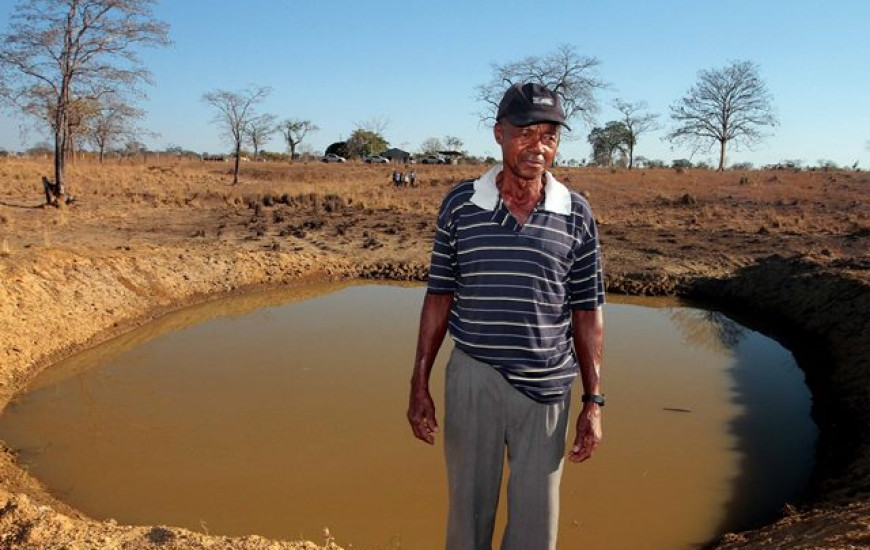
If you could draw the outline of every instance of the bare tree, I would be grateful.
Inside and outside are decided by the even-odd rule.
[[[460,138],[453,136],[448,135],[444,137],[443,142],[446,148],[452,151],[460,151],[463,145],[463,142]]]
[[[134,141],[140,132],[133,121],[142,117],[144,112],[131,106],[118,98],[110,98],[97,108],[95,112],[86,122],[86,137],[97,148],[99,155],[99,162],[103,162],[106,150],[116,144]]]
[[[724,170],[727,145],[732,142],[737,146],[742,143],[750,146],[767,136],[761,130],[766,126],[774,126],[779,123],[773,111],[772,98],[758,72],[758,68],[752,61],[734,61],[725,68],[700,71],[697,83],[678,101],[670,109],[675,126],[665,138],[674,143],[688,143],[697,148],[706,145],[708,149],[719,143],[719,161],[718,170]]]
[[[384,136],[391,122],[389,118],[384,116],[378,116],[363,122],[359,122],[355,123],[356,128],[364,130],[382,136]]]
[[[421,143],[420,150],[422,154],[426,155],[439,153],[444,147],[443,143],[439,139],[434,137],[430,137],[425,140]]]
[[[507,88],[516,83],[534,82],[544,85],[559,95],[568,121],[580,116],[586,124],[592,125],[599,108],[595,94],[606,86],[605,82],[599,78],[596,72],[600,62],[597,58],[579,54],[574,46],[562,44],[555,51],[545,56],[531,56],[521,60],[500,65],[492,64],[492,79],[487,83],[476,87],[476,98],[485,105],[479,115],[482,124],[494,122],[499,102]]]
[[[154,0],[22,0],[15,7],[9,32],[0,37],[3,47],[0,51],[0,71],[6,84],[8,97],[21,108],[34,88],[49,90],[54,121],[51,127],[54,135],[55,183],[55,200],[60,204],[65,193],[65,154],[68,150],[74,100],[97,100],[105,94],[123,89],[134,90],[139,83],[150,82],[150,74],[142,65],[132,47],[142,45],[169,45],[168,26],[154,19],[151,9]]]
[[[658,128],[657,119],[659,115],[645,112],[647,108],[646,102],[641,101],[633,103],[625,101],[617,98],[614,102],[614,107],[623,114],[622,122],[625,126],[628,132],[626,143],[628,158],[628,169],[632,170],[634,161],[634,151],[639,135]]]
[[[254,157],[258,159],[262,145],[266,143],[279,129],[276,125],[276,116],[271,114],[264,114],[253,118],[247,126],[245,132],[248,140],[254,149]]]
[[[287,119],[281,125],[281,130],[285,141],[290,151],[291,162],[295,159],[297,147],[300,145],[308,133],[317,131],[319,128],[309,120]]]
[[[232,144],[235,158],[234,166],[233,185],[238,184],[238,177],[241,147],[246,138],[249,126],[257,117],[255,110],[256,105],[263,101],[272,90],[267,87],[252,87],[240,92],[220,90],[205,93],[201,100],[218,110],[212,121],[220,127]]]

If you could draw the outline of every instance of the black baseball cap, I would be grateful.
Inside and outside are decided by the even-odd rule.
[[[545,122],[560,124],[569,130],[559,96],[541,84],[533,83],[527,83],[523,84],[517,83],[508,88],[500,102],[496,118],[498,120],[506,119],[512,124],[519,127]]]

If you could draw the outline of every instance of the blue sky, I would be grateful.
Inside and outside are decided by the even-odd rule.
[[[870,85],[870,3],[865,0],[812,1],[752,0],[650,2],[522,1],[363,2],[315,0],[162,0],[155,5],[156,16],[170,24],[171,48],[144,51],[142,57],[155,78],[140,106],[148,113],[142,125],[159,136],[144,141],[155,150],[174,144],[200,152],[228,151],[229,147],[211,121],[212,113],[200,99],[205,92],[217,89],[241,90],[249,86],[270,86],[273,92],[259,109],[282,118],[308,118],[321,128],[306,141],[318,151],[349,135],[358,124],[377,119],[389,121],[384,136],[395,146],[414,151],[429,137],[458,136],[472,155],[497,155],[490,128],[481,126],[476,115],[481,106],[473,98],[475,86],[491,79],[491,65],[551,52],[560,44],[574,45],[578,52],[600,59],[599,74],[610,86],[600,94],[599,124],[618,118],[610,104],[614,98],[647,102],[667,128],[669,107],[695,83],[699,70],[723,67],[735,59],[755,61],[772,95],[780,123],[770,138],[752,148],[729,152],[729,162],[752,162],[758,165],[796,158],[814,166],[822,158],[870,169],[870,108],[866,99]],[[8,111],[0,116],[0,148],[16,151],[43,139],[31,130],[22,144],[19,119]],[[689,149],[674,149],[660,138],[665,130],[642,135],[635,154],[666,160],[690,157]],[[575,138],[562,141],[563,158],[589,158],[588,126],[575,122]],[[6,31],[13,1],[1,0],[0,29]],[[716,152],[698,152],[692,160],[715,161]],[[285,150],[279,135],[265,149]]]

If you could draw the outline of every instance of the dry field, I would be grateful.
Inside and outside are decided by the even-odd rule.
[[[415,166],[418,186],[396,189],[390,183],[391,166],[243,163],[240,185],[232,186],[229,163],[173,162],[164,158],[99,164],[81,161],[68,168],[68,191],[76,200],[65,208],[42,208],[41,175],[51,176],[51,162],[0,158],[0,407],[36,373],[67,353],[96,343],[174,308],[236,292],[303,283],[314,278],[364,277],[415,280],[424,279],[437,207],[449,186],[482,173],[486,166]],[[788,511],[781,521],[748,533],[724,535],[716,548],[870,548],[870,292],[870,174],[851,172],[732,172],[555,168],[556,177],[589,198],[599,222],[609,291],[637,294],[682,294],[732,309],[791,347],[805,371],[814,397],[816,419],[822,429],[817,474],[801,508]],[[257,538],[225,539],[161,527],[126,527],[90,520],[53,498],[16,465],[13,452],[0,451],[0,547],[38,547],[55,543],[83,548],[122,547],[306,548],[302,543],[275,543]]]

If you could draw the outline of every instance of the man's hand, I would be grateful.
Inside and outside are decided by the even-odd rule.
[[[434,434],[439,430],[435,416],[435,407],[428,388],[418,389],[412,387],[410,394],[409,405],[407,416],[415,437],[431,445],[434,444]]]
[[[569,461],[578,463],[582,462],[590,458],[593,452],[602,439],[603,435],[601,423],[601,407],[594,403],[585,403],[583,408],[578,417],[576,427],[576,435],[574,443],[568,455]]]

